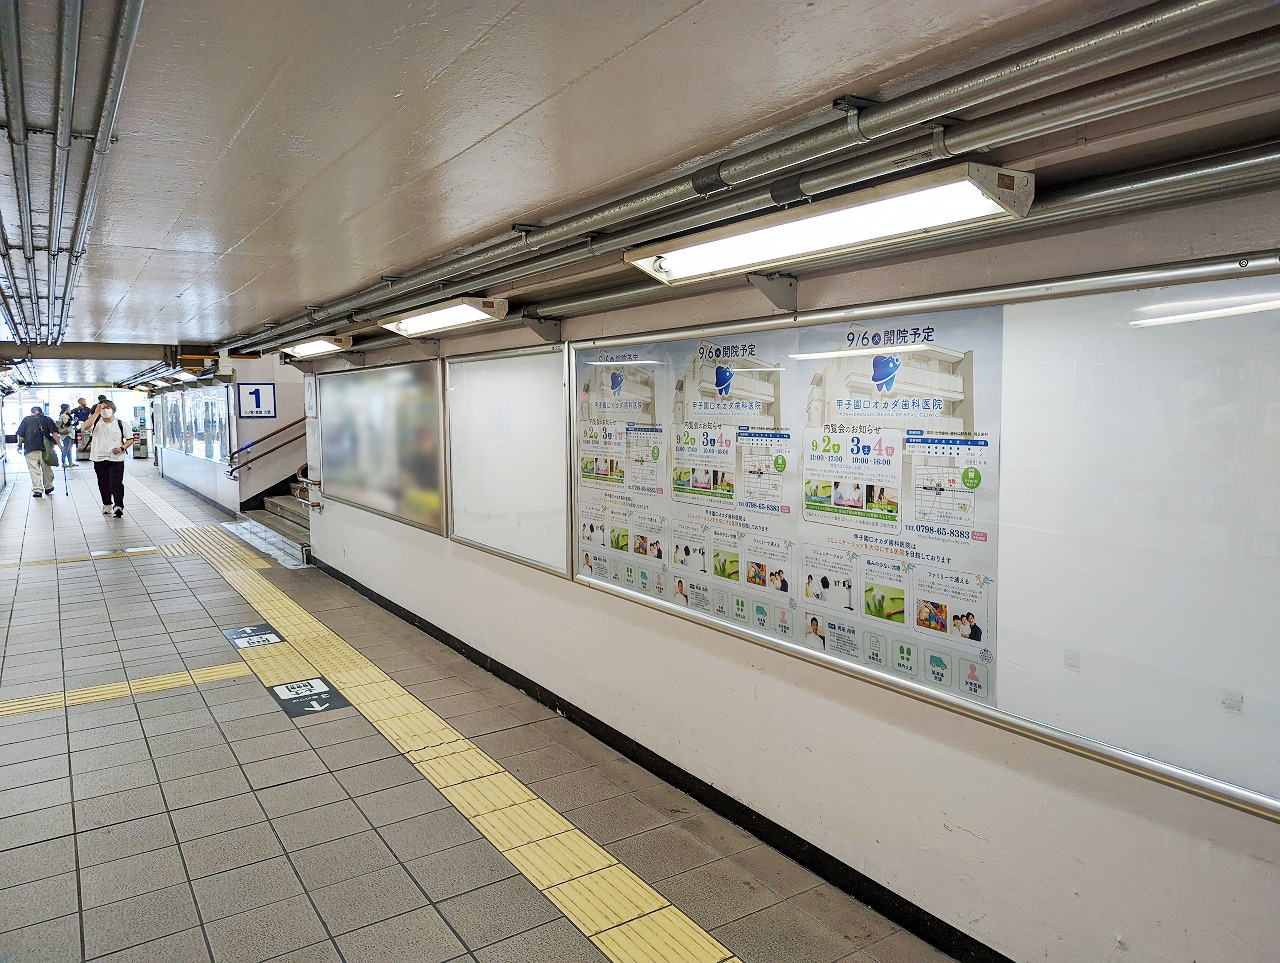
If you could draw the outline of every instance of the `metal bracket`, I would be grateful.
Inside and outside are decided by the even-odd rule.
[[[439,339],[423,338],[415,338],[413,339],[408,339],[405,346],[415,351],[428,359],[435,359],[440,357],[441,351],[441,343]]]
[[[551,343],[557,343],[561,341],[561,319],[542,318],[528,315],[522,312],[517,319],[546,342]]]
[[[833,109],[852,114],[864,109],[880,105],[882,101],[855,95],[841,95],[833,101]],[[961,118],[949,116],[942,116],[922,122],[921,126],[928,126],[939,125],[945,127],[951,126],[961,122]]]
[[[798,279],[793,275],[778,273],[768,274],[748,273],[745,278],[778,309],[794,313],[798,312]]]
[[[394,275],[382,275],[380,278],[381,281],[389,285],[391,285],[398,281],[402,280],[404,276]]]

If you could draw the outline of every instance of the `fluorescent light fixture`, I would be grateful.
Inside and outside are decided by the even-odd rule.
[[[1129,326],[1140,327],[1157,326],[1211,319],[1232,317],[1280,309],[1280,299],[1277,299],[1187,313],[1133,320],[1129,322]]]
[[[615,362],[595,361],[585,362],[590,366],[601,366],[617,368],[627,366],[664,366],[668,364],[667,362],[652,360],[636,360],[638,361]]]
[[[406,337],[417,337],[483,322],[505,319],[509,305],[507,299],[463,297],[430,305],[407,313],[391,320],[381,322],[382,327]]]
[[[724,276],[776,268],[823,257],[881,246],[908,237],[942,234],[979,223],[1017,219],[1028,214],[1034,193],[1034,175],[969,162],[873,187],[685,237],[646,246],[624,255],[628,262],[666,284],[677,285]]]
[[[898,354],[929,350],[934,346],[931,345],[911,345],[898,347],[879,347],[835,350],[824,352],[793,354],[787,355],[791,360],[818,360],[857,356]]]
[[[1235,295],[1169,302],[1141,306],[1135,310],[1141,313],[1167,312],[1190,308],[1206,309],[1218,306],[1253,304],[1263,300],[1280,299],[1280,291],[1261,291],[1248,294]]]
[[[196,380],[196,376],[184,369],[180,369],[174,373],[174,377],[182,381],[187,382]]]
[[[341,337],[323,336],[281,348],[282,352],[298,358],[310,358],[332,353],[349,350],[352,342],[350,337]]]

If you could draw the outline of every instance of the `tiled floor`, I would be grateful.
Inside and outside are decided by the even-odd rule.
[[[147,463],[129,462],[128,484],[134,488],[125,519],[102,518],[86,468],[68,473],[72,493],[34,502],[14,473],[0,520],[0,706],[65,692],[119,693],[94,687],[128,682],[131,696],[0,716],[0,960],[380,960],[567,963],[608,958],[354,707],[291,720],[253,675],[190,685],[188,673],[240,661],[219,629],[257,622],[261,617],[204,557],[147,551],[181,541],[170,526],[181,516],[204,526],[223,519],[214,509],[158,479]],[[927,962],[945,957],[458,655],[314,569],[287,570],[273,563],[262,574],[746,963]],[[158,678],[171,688],[142,692]]]

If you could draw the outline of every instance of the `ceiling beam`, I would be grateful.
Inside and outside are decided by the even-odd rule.
[[[216,357],[216,352],[205,345],[183,345],[176,348],[171,345],[140,343],[126,343],[122,344],[65,342],[57,345],[31,343],[6,345],[0,344],[0,357],[23,360],[27,359],[38,360],[58,359],[108,361],[126,360],[131,361],[165,361],[175,357],[204,359]]]

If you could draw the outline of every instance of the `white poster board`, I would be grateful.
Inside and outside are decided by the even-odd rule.
[[[447,362],[447,412],[452,526],[453,537],[564,574],[567,569],[567,483],[566,394],[563,348]]]
[[[685,608],[702,619],[987,704],[994,703],[1001,384],[1001,310],[991,308],[879,321],[577,349],[574,360],[576,465],[575,571],[582,577]]]

